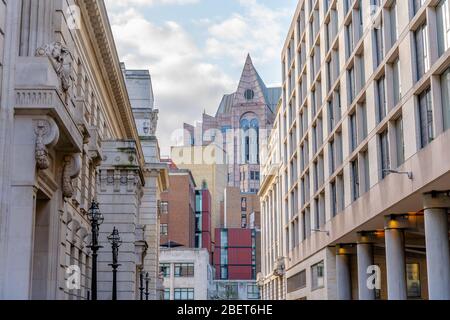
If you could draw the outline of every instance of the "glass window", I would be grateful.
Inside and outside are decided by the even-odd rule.
[[[428,32],[427,25],[423,24],[415,31],[414,36],[415,40],[416,60],[416,66],[417,80],[421,79],[424,74],[429,70],[429,65],[428,42]]]
[[[162,214],[168,214],[169,212],[169,207],[168,209],[169,203],[166,201],[161,201],[160,205],[161,213]]]
[[[317,264],[313,265],[311,268],[311,275],[312,277],[311,282],[312,290],[315,290],[324,287],[324,262],[322,261]]]
[[[248,88],[245,92],[244,97],[245,95],[246,100],[251,100],[255,97],[253,96],[255,95],[253,90],[249,89]]]
[[[395,121],[396,139],[397,159],[397,166],[399,166],[403,164],[405,160],[405,150],[403,132],[403,121],[402,117],[400,117]]]
[[[389,10],[390,25],[391,33],[391,45],[392,45],[397,41],[398,37],[398,27],[397,20],[398,22],[397,13],[397,4],[396,0],[394,0]]]
[[[420,271],[420,267],[418,263],[414,263],[410,264],[406,264],[407,281],[407,294],[408,298],[420,298],[421,296],[421,292]]]
[[[170,300],[170,289],[165,289],[164,291],[164,295],[163,299],[166,300]]]
[[[287,292],[290,293],[306,287],[306,270],[304,270],[287,279]]]
[[[444,124],[444,128],[447,129],[445,130],[450,129],[450,68],[448,68],[441,77],[441,81],[442,101],[443,112]]]
[[[331,207],[332,217],[335,217],[337,213],[337,194],[336,183],[334,180],[331,184]]]
[[[351,67],[348,71],[348,80],[349,82],[348,95],[350,103],[354,100],[356,95],[355,80],[355,74],[354,67]]]
[[[174,266],[174,273],[175,277],[194,277],[194,264],[192,263],[176,263]]]
[[[247,209],[247,199],[246,197],[242,197],[241,200],[241,211],[246,211]]]
[[[388,132],[386,129],[384,132],[380,134],[380,144],[381,172],[381,176],[383,180],[389,173],[390,167],[390,165],[389,146],[388,137]]]
[[[259,289],[257,285],[253,285],[249,284],[247,287],[247,298],[250,300],[256,300],[260,299],[260,294]]]
[[[394,62],[392,66],[393,70],[393,82],[394,100],[394,104],[392,105],[396,106],[400,101],[402,95],[401,90],[401,80],[400,67],[399,58],[397,58]]]
[[[384,44],[383,29],[382,20],[379,25],[374,27],[374,41],[375,45],[374,47],[375,51],[374,56],[375,54],[376,63],[376,67],[378,67],[383,59],[384,59]]]
[[[174,289],[174,300],[194,300],[194,289],[192,288],[178,288]]]
[[[358,161],[357,159],[352,162],[351,162],[352,182],[352,191],[353,199],[354,201],[358,199],[359,197],[359,184],[360,186],[359,179],[359,168]]]
[[[376,83],[377,94],[377,98],[378,118],[378,122],[380,122],[386,117],[387,113],[386,97],[385,86],[385,76],[382,76]]]
[[[235,300],[239,298],[238,284],[226,284],[225,287],[225,298],[228,300]]]
[[[449,5],[450,0],[441,0],[437,7],[437,20],[438,36],[439,54],[441,55],[450,48],[450,3]]]
[[[170,277],[170,264],[168,263],[161,263],[160,266],[160,274],[162,274],[165,278]]]
[[[226,266],[221,266],[220,269],[220,279],[223,280],[227,280],[228,278],[228,267]]]
[[[357,115],[355,111],[354,113],[350,115],[349,119],[350,125],[350,150],[353,151],[356,149],[357,145],[358,138],[357,123]]]
[[[433,123],[433,115],[431,99],[431,93],[430,89],[426,89],[423,93],[419,95],[419,119],[420,123],[419,130],[420,128],[421,146],[422,148],[429,144],[433,139],[433,130],[434,132]]]
[[[168,234],[168,224],[161,224],[160,227],[160,235],[163,236],[167,236]]]

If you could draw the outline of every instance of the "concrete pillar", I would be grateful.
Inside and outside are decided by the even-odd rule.
[[[351,287],[350,261],[350,255],[347,254],[344,249],[338,247],[336,258],[336,272],[337,292],[337,296],[338,300],[352,300]]]
[[[370,243],[357,243],[357,257],[358,279],[358,294],[359,300],[375,300],[375,294],[374,290],[370,289],[367,284],[368,275],[367,271],[370,266],[374,264],[373,259],[373,245]]]
[[[450,262],[448,230],[448,210],[445,206],[450,205],[449,196],[445,195],[443,200],[441,195],[425,195],[425,206],[424,216],[425,228],[426,250],[427,268],[428,284],[429,300],[450,300]]]
[[[388,300],[407,300],[406,281],[405,259],[404,242],[404,233],[402,229],[390,228],[386,228],[385,233],[386,259],[388,295]]]

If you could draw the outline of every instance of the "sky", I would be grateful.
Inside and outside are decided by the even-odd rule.
[[[253,63],[267,86],[281,85],[281,52],[298,0],[105,0],[119,56],[128,69],[147,69],[151,73],[156,106],[159,110],[158,135],[161,151],[161,155],[165,157],[170,156],[170,146],[175,144],[173,137],[175,130],[181,129],[184,123],[196,124],[204,111],[214,116],[223,95],[235,91],[248,53],[252,56]]]

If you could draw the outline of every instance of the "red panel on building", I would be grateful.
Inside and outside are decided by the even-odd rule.
[[[252,237],[251,239],[252,231],[249,229],[228,229],[228,246],[231,247],[251,247],[252,243]]]
[[[216,270],[216,279],[224,279],[220,276],[222,267],[226,273],[225,279],[234,280],[252,280],[255,276],[252,263],[252,256],[253,252],[252,243],[252,230],[248,229],[215,229],[216,241],[214,257],[214,262]],[[221,243],[221,230],[226,231],[227,243]],[[221,257],[223,250],[227,250],[227,261],[221,261]]]
[[[230,280],[253,280],[252,277],[252,270],[251,266],[247,267],[239,266],[234,266],[230,265],[228,268],[228,275]]]
[[[229,265],[246,265],[251,266],[252,262],[252,251],[251,247],[247,248],[230,248],[228,252],[228,261]]]

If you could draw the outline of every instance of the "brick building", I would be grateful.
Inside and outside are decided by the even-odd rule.
[[[196,185],[193,176],[189,170],[177,168],[172,162],[166,160],[169,164],[169,178],[170,188],[165,192],[161,194],[161,209],[160,240],[161,246],[169,246],[175,244],[191,248],[195,248],[195,203]]]

